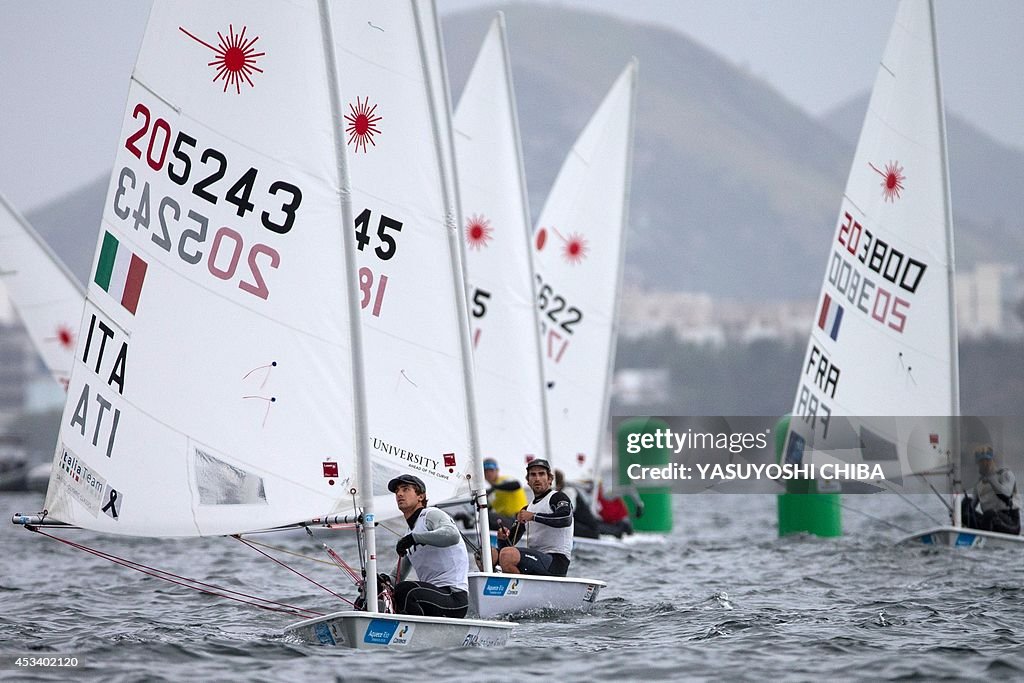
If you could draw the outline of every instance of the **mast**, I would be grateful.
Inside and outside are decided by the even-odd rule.
[[[603,441],[603,433],[608,421],[608,414],[610,410],[610,394],[612,374],[614,369],[619,323],[619,313],[621,298],[621,290],[625,256],[626,235],[628,228],[629,203],[631,187],[634,129],[635,124],[638,59],[633,57],[630,63],[630,103],[628,123],[625,176],[623,186],[623,200],[618,250],[619,257],[615,279],[615,289],[616,295],[614,299],[610,333],[611,337],[605,375],[607,379],[603,387],[602,412],[598,445]],[[592,480],[596,489],[601,450],[600,445],[594,459]]]
[[[365,393],[365,384],[362,348],[361,311],[357,288],[347,287],[347,305],[350,324],[351,363],[352,367],[356,459],[358,474],[358,502],[362,509],[364,536],[366,548],[365,605],[367,611],[377,611],[377,571],[374,510]],[[339,200],[342,211],[344,274],[348,282],[355,282],[355,241],[351,199],[351,183],[348,171],[346,148],[335,125],[332,132],[339,177]],[[321,34],[324,47],[331,106],[332,121],[342,121],[341,98],[329,4],[329,0],[319,0],[318,4],[321,24]]]
[[[451,120],[446,71],[444,64],[442,39],[438,28],[434,4],[432,0],[429,4],[433,27],[424,27],[419,11],[414,7],[414,15],[430,110],[433,135],[442,186],[442,197],[446,211],[445,220],[456,301],[460,352],[463,370],[463,389],[466,397],[469,444],[471,463],[471,498],[477,511],[477,526],[480,536],[481,560],[485,573],[492,570],[490,552],[482,552],[490,547],[490,532],[486,506],[486,491],[482,460],[480,456],[475,403],[472,351],[466,291],[463,247],[460,230],[462,224],[460,207],[458,202],[454,148],[451,135],[443,135],[439,121],[441,115]],[[424,35],[426,28],[433,30],[441,68],[440,80],[444,93],[429,93],[433,83],[429,70]],[[444,111],[438,112],[438,96],[444,104]],[[446,157],[452,168],[445,169]],[[445,130],[451,131],[450,123]]]
[[[505,71],[505,82],[515,143],[514,147],[523,211],[523,220],[528,246],[532,241],[532,221],[530,213],[520,132],[511,65],[511,59],[509,53],[504,12],[498,12],[499,32]],[[528,250],[527,264],[533,297],[534,314],[531,318],[533,322],[533,337],[535,341],[537,370],[541,383],[539,389],[540,393],[544,458],[551,462],[550,432],[547,409],[547,392],[545,386],[540,324],[536,310],[537,290],[535,269]]]
[[[933,67],[935,78],[935,91],[939,125],[943,213],[946,241],[946,271],[949,307],[948,324],[948,339],[949,345],[951,402],[949,407],[951,423],[951,433],[950,474],[953,493],[961,484],[959,474],[960,436],[960,424],[958,338],[958,330],[956,310],[955,271],[955,256],[946,126],[939,62],[937,33],[933,0],[928,0],[929,19],[932,47]],[[958,511],[955,511],[955,521],[959,521]]]

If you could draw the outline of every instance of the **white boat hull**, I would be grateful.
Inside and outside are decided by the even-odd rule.
[[[1024,547],[1024,537],[1017,535],[974,529],[963,527],[943,526],[922,531],[900,539],[897,543],[903,545],[919,545],[943,547]]]
[[[597,539],[576,536],[573,540],[574,548],[589,547],[618,548],[623,549],[637,546],[658,545],[663,545],[667,542],[665,534],[649,533],[635,533],[618,537],[603,534]]]
[[[626,548],[635,546],[656,545],[663,545],[667,542],[665,534],[653,533],[645,533],[641,532],[619,537],[603,534],[597,539],[575,536],[573,537],[573,548],[581,547]],[[497,537],[496,532],[492,531],[490,537],[492,547],[497,547]],[[476,542],[475,537],[470,536],[471,542]]]
[[[470,613],[484,619],[533,611],[548,610],[590,612],[600,592],[607,584],[601,581],[583,578],[539,576],[516,574],[471,572],[469,576]]]
[[[295,623],[285,628],[285,634],[294,635],[309,643],[361,649],[391,648],[409,649],[504,646],[513,628],[517,625],[513,622],[497,622],[472,619],[462,619],[364,612],[358,611],[344,611]]]

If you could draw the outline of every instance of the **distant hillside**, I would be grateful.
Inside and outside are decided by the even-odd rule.
[[[50,244],[56,253],[83,283],[88,279],[101,222],[108,178],[100,178],[27,215],[27,219],[33,226]]]
[[[532,210],[536,217],[567,151],[619,72],[633,55],[640,59],[638,113],[626,279],[651,287],[705,291],[715,296],[754,300],[814,297],[819,289],[833,226],[866,102],[834,113],[822,121],[809,116],[770,87],[678,33],[615,18],[545,5],[516,4],[505,6]],[[1023,198],[1005,188],[1024,187],[1024,161],[1020,152],[1004,148],[953,116],[949,128],[958,255],[961,267],[983,258],[1024,262]],[[83,279],[88,274],[108,182],[105,178],[28,217]],[[446,16],[443,27],[455,103],[496,8]]]
[[[532,208],[536,215],[565,154],[617,74],[634,54],[640,62],[632,204],[632,230],[628,237],[627,278],[651,286],[705,291],[745,299],[813,296],[820,285],[831,227],[841,194],[845,165],[836,136],[767,86],[682,35],[664,29],[556,7],[520,4],[505,6]],[[449,17],[444,25],[452,87],[457,98],[494,10],[483,10]]]

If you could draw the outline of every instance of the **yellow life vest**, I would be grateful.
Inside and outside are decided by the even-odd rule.
[[[522,486],[512,491],[507,491],[495,489],[490,495],[488,499],[490,507],[499,517],[508,518],[512,518],[522,509],[527,506],[528,503],[524,489]],[[510,480],[510,477],[499,475],[495,483],[499,484]]]

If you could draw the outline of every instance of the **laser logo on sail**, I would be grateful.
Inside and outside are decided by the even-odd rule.
[[[258,36],[247,40],[245,36],[248,27],[243,26],[240,34],[234,34],[233,24],[229,24],[229,29],[227,39],[221,32],[217,32],[219,43],[216,47],[201,39],[184,28],[179,26],[180,31],[197,42],[213,51],[216,57],[206,65],[216,69],[213,81],[224,80],[223,92],[226,92],[229,86],[234,86],[237,94],[241,94],[241,84],[243,80],[251,87],[255,87],[251,77],[254,72],[263,73],[263,70],[256,66],[256,58],[265,56],[265,52],[255,52],[254,45],[259,40]]]
[[[376,147],[374,136],[382,132],[376,125],[384,118],[375,113],[378,105],[369,106],[369,96],[363,101],[358,96],[355,105],[349,104],[350,113],[344,117],[348,124],[345,131],[349,136],[346,144],[354,144],[354,152],[358,153],[361,146],[363,153],[367,153],[367,143]]]
[[[493,229],[488,219],[482,215],[474,214],[467,221],[465,232],[465,236],[467,244],[471,249],[479,250],[487,246],[493,237]]]
[[[884,178],[881,184],[885,201],[894,203],[896,199],[900,198],[904,185],[905,176],[903,174],[903,167],[894,161],[891,161],[885,165],[885,171],[881,170],[869,162],[869,167]]]

